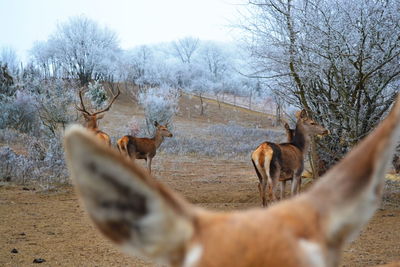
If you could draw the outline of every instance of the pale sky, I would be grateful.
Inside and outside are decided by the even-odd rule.
[[[0,33],[0,48],[6,46],[12,47],[17,53],[24,60],[35,41],[48,39],[49,35],[55,31],[57,23],[66,22],[70,16],[84,15],[96,21],[102,26],[106,26],[117,33],[120,41],[121,47],[125,49],[138,45],[172,41],[187,36],[197,37],[204,40],[230,41],[234,39],[234,33],[229,25],[237,16],[237,3],[244,2],[239,0],[0,0],[0,25],[2,25]]]

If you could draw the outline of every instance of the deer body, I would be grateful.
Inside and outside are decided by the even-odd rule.
[[[292,140],[288,143],[277,144],[269,142],[265,142],[258,146],[251,156],[252,162],[257,174],[259,181],[258,187],[263,206],[267,205],[265,193],[267,186],[270,200],[275,201],[276,197],[275,191],[277,182],[281,180],[281,200],[284,195],[284,189],[286,181],[292,179],[291,195],[300,192],[301,179],[301,175],[304,169],[304,154],[307,152],[310,134],[326,134],[327,130],[310,119],[306,117],[305,113],[303,110],[299,115],[295,130],[291,133],[285,125],[288,137]]]
[[[143,169],[93,138],[91,133],[77,125],[67,131],[65,144],[69,169],[75,184],[91,219],[103,234],[130,254],[147,258],[162,264],[187,267],[222,266],[338,266],[343,245],[356,235],[372,216],[380,201],[384,182],[384,176],[400,134],[400,100],[398,100],[388,117],[365,139],[358,145],[340,162],[319,179],[307,192],[276,204],[266,209],[258,208],[245,211],[221,212],[214,212],[195,207],[188,203],[176,193],[154,179]]]
[[[172,137],[172,132],[171,134],[166,126],[160,125],[155,121],[156,130],[155,134],[153,138],[140,138],[128,135],[124,136],[117,141],[117,146],[120,152],[129,158],[133,159],[146,159],[148,169],[151,174],[151,164],[152,160],[156,154],[157,150],[163,141],[165,137]]]

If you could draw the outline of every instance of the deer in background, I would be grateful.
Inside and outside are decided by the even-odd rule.
[[[127,157],[133,159],[145,159],[148,169],[149,173],[151,173],[151,164],[152,160],[156,154],[157,150],[163,141],[165,137],[173,137],[172,133],[168,129],[168,123],[165,125],[161,125],[156,121],[153,126],[157,127],[153,138],[140,138],[128,135],[124,136],[117,141],[117,146],[119,151]]]
[[[301,175],[304,169],[304,156],[308,149],[310,135],[323,134],[329,133],[325,128],[319,125],[314,121],[307,117],[305,110],[303,110],[297,114],[297,122],[291,142],[278,144],[270,142],[265,142],[258,146],[252,154],[251,159],[259,180],[258,187],[263,207],[267,205],[265,188],[268,186],[268,194],[271,201],[276,201],[276,195],[275,193],[277,181],[281,181],[281,199],[283,198],[286,180],[292,180],[291,195],[300,192],[301,179]]]
[[[288,123],[285,123],[284,125],[287,138],[287,142],[290,142],[288,143],[292,142],[295,132],[295,129],[291,129]]]
[[[104,116],[104,114],[100,114],[106,112],[109,110],[116,99],[120,94],[120,91],[118,87],[118,91],[116,95],[115,96],[114,94],[112,99],[107,106],[107,107],[99,111],[93,112],[89,112],[85,107],[82,94],[83,94],[83,89],[79,90],[79,95],[81,107],[77,106],[76,105],[76,109],[81,112],[85,120],[85,127],[95,133],[95,136],[110,146],[111,146],[111,140],[108,134],[98,129],[98,120],[102,119]]]
[[[388,116],[378,127],[347,154],[343,159],[316,182],[308,191],[264,209],[257,208],[244,211],[216,212],[193,206],[184,200],[181,196],[154,179],[142,168],[110,148],[100,144],[98,140],[94,139],[92,133],[79,126],[74,126],[66,131],[65,146],[69,170],[80,197],[90,217],[99,230],[107,237],[131,255],[147,258],[159,263],[174,266],[250,266],[283,266],[287,267],[326,266],[338,266],[344,244],[355,237],[372,216],[379,205],[383,191],[385,174],[400,133],[400,99],[398,99]]]

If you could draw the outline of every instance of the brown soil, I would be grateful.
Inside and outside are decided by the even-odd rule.
[[[60,186],[53,191],[41,191],[38,186],[32,185],[26,188],[9,184],[0,186],[0,266],[37,266],[31,262],[37,257],[47,260],[39,266],[155,266],[142,260],[125,256],[99,234],[84,213],[73,189],[69,186]],[[249,161],[215,159],[191,156],[171,157],[161,153],[153,161],[153,172],[156,178],[182,194],[191,201],[201,206],[218,210],[233,210],[259,206],[259,201],[256,176]],[[344,248],[342,266],[370,266],[386,263],[400,259],[400,197],[397,191],[378,211],[356,240]],[[232,120],[248,125],[270,126],[270,121],[266,115],[261,117],[258,113],[234,108],[226,105],[219,112],[217,104],[211,101],[204,117],[197,116],[195,108],[189,117],[189,111],[199,99],[186,99],[181,106],[181,114],[177,117],[175,129],[183,128],[191,129],[195,126],[226,122]],[[133,115],[140,115],[140,111],[131,107],[132,103],[120,101],[107,116],[102,127],[116,137],[120,134],[118,126],[123,124]],[[10,253],[15,248],[19,253]]]

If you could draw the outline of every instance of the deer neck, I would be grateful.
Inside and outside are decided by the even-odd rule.
[[[298,121],[294,134],[293,139],[291,143],[302,151],[303,155],[306,152],[309,144],[309,137],[301,121]]]
[[[160,148],[159,147],[163,141],[164,139],[164,138],[161,134],[161,132],[157,130],[153,138],[156,148]]]
[[[87,124],[86,128],[87,128],[91,130],[96,132],[99,131],[97,123],[97,121],[89,121]]]

